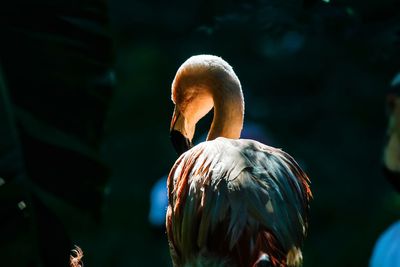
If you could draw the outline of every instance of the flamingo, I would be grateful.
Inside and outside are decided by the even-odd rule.
[[[220,57],[209,55],[198,55],[190,58],[183,63],[178,70],[172,84],[172,100],[175,106],[171,124],[171,140],[177,152],[182,153],[171,169],[167,182],[168,192],[168,205],[166,219],[166,227],[171,256],[174,267],[227,266],[247,267],[266,266],[300,266],[302,261],[302,245],[308,229],[309,203],[312,197],[307,176],[292,157],[280,149],[272,147],[250,139],[240,139],[244,115],[244,100],[240,82],[230,65]],[[196,123],[209,112],[214,107],[214,116],[206,141],[193,147],[192,142]]]

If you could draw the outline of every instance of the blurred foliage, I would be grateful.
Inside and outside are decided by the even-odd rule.
[[[66,228],[72,242],[83,246],[86,266],[168,266],[170,262],[165,234],[150,228],[147,220],[150,188],[157,179],[168,172],[176,157],[168,138],[168,129],[173,107],[170,98],[170,85],[177,69],[184,60],[194,54],[207,53],[221,56],[233,66],[242,83],[246,101],[246,120],[256,123],[268,131],[279,146],[294,156],[304,167],[311,178],[314,195],[310,233],[305,245],[304,266],[366,266],[375,240],[383,230],[400,216],[398,197],[382,177],[380,159],[386,124],[384,110],[385,91],[392,77],[400,68],[400,33],[399,2],[394,0],[370,1],[263,0],[143,1],[113,0],[108,3],[108,11],[105,1],[18,1],[0,5],[1,62],[5,79],[1,84],[2,99],[1,124],[6,126],[1,131],[0,170],[10,169],[11,174],[1,173],[7,184],[17,176],[29,184],[15,191],[16,197],[0,195],[14,206],[24,195],[44,221],[32,219],[42,225],[59,225]],[[29,235],[39,231],[39,236],[53,245],[59,242],[68,247],[69,241],[54,241],[38,227],[21,220],[22,224],[11,223],[19,234],[18,242],[29,245]],[[198,126],[198,136],[207,131],[209,118]],[[109,183],[105,185],[108,173],[102,161],[113,171]],[[117,82],[115,91],[110,90],[114,79],[113,64]],[[104,190],[108,193],[103,209],[101,195]],[[105,136],[102,135],[103,123],[107,115]],[[69,248],[54,246],[58,250],[67,253]],[[9,250],[17,253],[16,246],[8,245]],[[101,222],[92,221],[91,217],[102,218]],[[53,228],[54,233],[64,230]]]
[[[1,84],[2,120],[0,167],[0,176],[3,182],[0,189],[2,225],[0,235],[8,238],[0,241],[2,264],[9,266],[68,266],[69,251],[72,247],[71,238],[77,230],[70,225],[84,225],[84,219],[90,224],[97,224],[101,216],[104,191],[109,172],[99,155],[104,123],[112,90],[113,74],[111,69],[113,64],[112,41],[106,29],[108,20],[106,3],[94,1],[10,1],[0,4],[0,32],[2,39],[0,46],[0,60],[2,68]]]

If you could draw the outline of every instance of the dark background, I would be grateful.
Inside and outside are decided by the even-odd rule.
[[[154,182],[167,173],[177,157],[169,141],[169,125],[173,107],[170,97],[170,86],[176,71],[182,62],[194,54],[206,53],[220,56],[231,64],[242,83],[246,104],[245,120],[259,125],[274,143],[295,157],[311,177],[314,200],[311,206],[311,219],[309,235],[304,247],[304,267],[367,266],[375,240],[384,229],[400,217],[400,200],[384,179],[381,172],[381,157],[386,125],[385,96],[393,77],[400,69],[400,3],[394,0],[368,1],[229,0],[215,1],[132,1],[124,0],[102,1],[20,1],[1,4],[1,87],[0,175],[5,183],[0,186],[1,229],[0,256],[11,266],[61,266],[74,244],[81,246],[85,254],[85,266],[170,266],[166,234],[148,224],[149,194]],[[198,128],[199,135],[207,131],[209,124],[202,122]],[[26,208],[17,205],[22,201],[26,204]]]

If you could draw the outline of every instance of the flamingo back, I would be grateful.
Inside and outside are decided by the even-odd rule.
[[[167,212],[167,232],[174,266],[228,266],[253,267],[261,257],[267,257],[272,266],[298,266],[301,262],[301,247],[307,231],[310,198],[312,197],[307,176],[291,156],[281,150],[263,144],[256,141],[243,139],[235,140],[220,137],[214,140],[203,142],[185,153],[177,160],[168,177],[168,190],[169,204]],[[194,264],[202,259],[213,262],[205,265]]]

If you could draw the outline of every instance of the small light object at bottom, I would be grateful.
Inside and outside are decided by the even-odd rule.
[[[400,221],[398,221],[392,225],[387,229],[383,232],[376,243],[371,256],[369,267],[391,267],[400,266]]]
[[[20,210],[24,210],[26,207],[26,205],[24,201],[20,201],[17,205],[18,205],[18,207]]]

